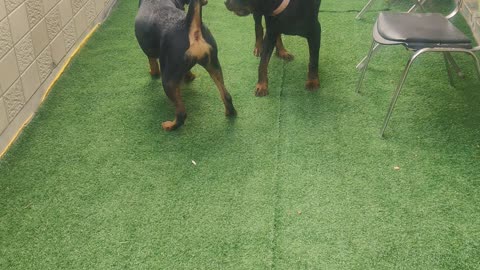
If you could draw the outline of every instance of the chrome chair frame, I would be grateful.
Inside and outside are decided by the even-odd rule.
[[[368,10],[376,0],[369,0],[367,3],[357,15],[355,18],[357,19],[357,20],[362,18],[362,17]],[[412,12],[413,11],[418,7],[419,7],[423,10],[424,10],[423,5],[426,1],[427,0],[412,0],[415,2],[413,6],[408,10],[408,12]]]
[[[391,102],[386,115],[384,121],[380,134],[381,137],[383,137],[393,112],[395,106],[404,84],[406,80],[411,67],[417,58],[421,55],[428,52],[443,52],[444,60],[446,65],[450,83],[453,85],[453,79],[452,72],[450,68],[450,64],[454,67],[457,73],[461,73],[453,58],[450,53],[457,52],[465,53],[471,56],[474,61],[478,78],[480,81],[480,61],[475,52],[480,52],[480,44],[471,49],[467,49],[451,47],[444,47],[424,48],[416,50],[408,49],[413,52],[414,52],[408,61],[393,95]],[[365,65],[362,67],[361,74],[356,86],[356,92],[359,93],[363,82],[368,65],[372,57],[375,48],[381,45],[406,45],[402,42],[388,41],[374,35],[373,41],[365,62]],[[459,12],[464,0],[458,0],[455,10],[445,17],[445,18],[449,20],[455,16]],[[378,42],[379,39],[382,43]]]

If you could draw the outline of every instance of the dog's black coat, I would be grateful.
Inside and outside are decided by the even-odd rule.
[[[310,57],[308,77],[306,87],[311,90],[319,88],[318,71],[319,52],[321,36],[321,28],[318,19],[318,14],[321,0],[290,0],[289,4],[283,12],[275,16],[272,15],[273,11],[280,6],[283,0],[227,0],[225,3],[227,8],[240,16],[245,16],[251,13],[265,15],[266,27],[266,33],[261,54],[261,60],[259,68],[259,78],[256,89],[256,96],[263,96],[268,94],[268,87],[267,68],[277,37],[281,34],[304,36],[308,41]]]
[[[194,79],[194,75],[190,73],[190,69],[197,63],[201,65],[208,71],[218,88],[225,106],[227,116],[236,114],[231,97],[224,85],[222,71],[217,55],[217,45],[211,33],[202,22],[202,4],[206,4],[206,0],[202,3],[198,0],[140,0],[138,12],[135,21],[135,34],[140,46],[149,59],[152,75],[161,75],[163,87],[166,94],[176,107],[175,120],[162,123],[162,127],[166,130],[174,130],[183,124],[186,118],[185,108],[180,95],[180,85],[184,79],[188,81]],[[189,3],[188,13],[183,12],[184,6]],[[157,58],[161,64],[159,69]]]

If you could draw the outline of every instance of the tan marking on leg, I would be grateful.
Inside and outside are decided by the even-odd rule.
[[[294,58],[294,56],[287,51],[284,47],[281,36],[280,34],[277,38],[276,45],[276,54],[278,57],[283,59],[287,61],[292,61]]]
[[[194,9],[194,14],[192,22],[190,26],[189,33],[189,38],[190,46],[186,53],[189,57],[199,60],[206,56],[206,55],[210,55],[211,47],[204,39],[201,31],[202,21],[201,23],[200,12],[201,7],[199,3],[200,2],[196,2]]]
[[[186,113],[184,103],[183,103],[180,91],[180,87],[178,84],[175,88],[175,89],[174,93],[170,92],[167,91],[167,95],[172,102],[174,102],[175,108],[175,119],[172,121],[166,121],[162,123],[162,128],[166,131],[171,131],[176,129],[182,125],[183,125],[186,118]]]
[[[190,71],[188,71],[186,75],[184,77],[184,82],[189,83],[193,81],[196,77],[195,74]]]
[[[259,57],[261,53],[263,42],[263,38],[264,34],[263,30],[263,26],[261,24],[259,25],[255,25],[255,30],[256,40],[255,44],[254,53],[253,51],[254,56]]]
[[[150,70],[150,74],[153,76],[160,76],[161,73],[160,70],[159,64],[157,59],[155,58],[151,58],[149,57]]]

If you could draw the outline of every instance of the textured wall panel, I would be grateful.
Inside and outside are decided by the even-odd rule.
[[[38,64],[40,79],[42,83],[50,74],[55,66],[53,62],[50,48],[49,46],[46,50],[41,53],[37,59],[37,64]]]
[[[37,63],[33,63],[30,67],[28,67],[24,74],[23,74],[21,78],[23,87],[25,100],[28,101],[38,88],[40,85],[40,78]]]
[[[1,20],[7,16],[7,13],[5,4],[4,0],[0,0],[0,20]]]
[[[51,45],[52,59],[55,65],[58,65],[66,54],[66,49],[64,35],[62,31],[52,42]]]
[[[3,98],[4,98],[5,105],[7,110],[7,113],[9,121],[12,121],[14,118],[22,108],[25,103],[25,101],[23,93],[23,89],[22,85],[21,80],[17,80],[12,86],[5,94]]]
[[[49,42],[45,19],[44,21],[43,19],[31,32],[35,55],[38,56],[48,44]]]
[[[58,0],[43,0],[44,9],[45,13],[47,13],[60,1]]]
[[[66,46],[67,51],[71,49],[75,43],[76,41],[76,31],[74,21],[72,20],[64,29],[65,46]]]
[[[58,6],[61,18],[62,26],[64,26],[70,21],[73,16],[71,4],[71,1],[69,0],[61,0]]]
[[[28,66],[34,61],[35,57],[33,47],[33,43],[30,34],[27,34],[22,40],[18,42],[15,48],[17,59],[18,66],[20,73],[23,73]]]
[[[72,4],[72,9],[74,14],[75,14],[80,11],[80,9],[84,6],[87,1],[88,0],[71,0]]]
[[[46,19],[47,29],[49,40],[52,41],[62,29],[60,13],[57,7],[56,7],[47,15],[45,19]]]
[[[30,25],[31,29],[32,28],[44,17],[45,13],[44,14],[43,4],[42,0],[27,0],[25,3],[26,5],[28,17]]]
[[[3,98],[0,98],[0,133],[8,126],[9,120],[8,122],[6,107]]]
[[[18,68],[17,65],[17,61],[15,53],[15,50],[11,50],[4,58],[0,60],[0,95],[8,89],[19,76]]]
[[[74,17],[75,27],[77,35],[77,38],[80,38],[87,28],[88,24],[86,13],[86,8],[82,8]]]
[[[11,12],[21,4],[25,0],[5,0],[5,2],[7,13],[9,13]]]
[[[13,42],[8,19],[4,19],[3,21],[0,21],[0,60],[13,46]]]
[[[18,42],[29,30],[30,28],[26,9],[25,5],[21,5],[21,6],[9,15],[8,17],[12,34],[12,38],[14,43]]]
[[[100,14],[103,10],[105,5],[105,1],[103,0],[94,0],[95,2],[96,13],[97,15]]]
[[[95,3],[94,0],[90,0],[86,5],[86,14],[88,25],[91,25],[95,19],[96,17]]]

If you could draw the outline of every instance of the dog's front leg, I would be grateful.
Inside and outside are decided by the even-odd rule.
[[[265,38],[261,54],[261,58],[259,68],[259,78],[256,87],[255,95],[259,97],[268,95],[268,65],[275,45],[276,39],[279,34],[275,34],[270,32],[267,27],[267,32]]]
[[[308,77],[305,86],[307,90],[313,91],[319,88],[318,66],[319,60],[319,53],[321,38],[321,30],[320,25],[318,21],[316,21],[312,33],[308,36],[308,40],[310,59],[309,64]]]
[[[261,53],[263,40],[263,35],[264,35],[262,23],[262,15],[260,14],[254,13],[253,15],[255,23],[255,35],[256,39],[254,51],[253,52],[254,56],[259,57]]]

